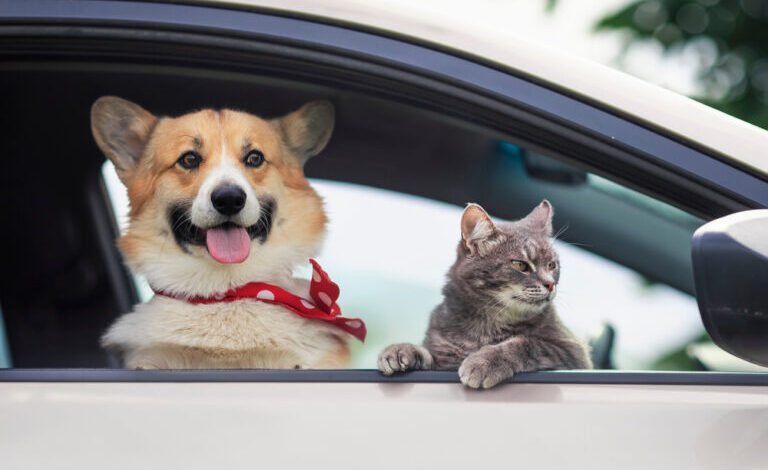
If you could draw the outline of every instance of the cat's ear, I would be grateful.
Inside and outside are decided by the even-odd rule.
[[[471,254],[482,253],[487,244],[498,236],[498,230],[484,209],[479,204],[469,203],[462,214],[461,225],[462,241],[464,246]]]
[[[543,233],[546,237],[551,237],[553,232],[552,219],[553,219],[554,211],[553,207],[548,200],[545,199],[537,206],[522,220],[528,227],[531,230]]]

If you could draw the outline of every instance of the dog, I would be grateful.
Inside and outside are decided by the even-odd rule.
[[[348,332],[328,322],[296,315],[282,306],[253,298],[239,298],[234,301],[216,301],[229,292],[254,281],[265,282],[307,303],[309,282],[292,277],[294,268],[319,252],[325,233],[327,220],[322,200],[306,180],[303,169],[305,162],[322,151],[332,135],[335,110],[329,101],[314,101],[280,118],[269,120],[239,111],[206,109],[176,117],[157,117],[135,103],[108,95],[95,101],[91,110],[91,129],[97,145],[114,166],[121,181],[126,186],[130,205],[128,228],[118,242],[128,268],[145,277],[157,295],[116,320],[102,337],[103,347],[120,353],[127,369],[246,368],[344,368],[349,362]]]

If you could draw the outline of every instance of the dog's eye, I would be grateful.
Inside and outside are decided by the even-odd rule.
[[[526,263],[522,261],[517,260],[513,260],[511,264],[513,268],[521,272],[525,273],[529,271],[530,270],[530,266]]]
[[[553,270],[556,269],[557,265],[557,262],[553,261],[549,262],[547,267],[548,267],[549,270]]]
[[[250,150],[244,159],[244,163],[246,166],[255,168],[261,166],[265,161],[263,153],[257,150]]]
[[[202,162],[202,157],[198,153],[191,151],[185,153],[177,160],[177,164],[183,168],[189,170],[194,169],[199,167]]]

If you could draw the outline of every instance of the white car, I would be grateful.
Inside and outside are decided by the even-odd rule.
[[[74,468],[591,468],[754,469],[768,466],[768,373],[756,364],[768,364],[767,267],[768,133],[695,102],[611,70],[531,45],[505,44],[487,32],[433,24],[415,8],[315,1],[191,2],[0,0],[0,89],[4,90],[0,118],[1,310],[0,369],[0,465],[1,469]],[[99,347],[98,338],[113,320],[149,294],[126,270],[114,245],[125,200],[90,136],[88,110],[94,99],[105,94],[124,96],[162,114],[176,114],[200,107],[237,107],[260,114],[278,114],[312,98],[328,97],[337,107],[338,121],[330,146],[306,171],[327,202],[333,222],[322,263],[342,287],[341,306],[368,322],[369,340],[354,350],[356,370],[125,371]],[[489,391],[464,389],[455,372],[421,371],[386,378],[373,368],[382,347],[396,341],[420,341],[454,251],[461,205],[473,200],[501,218],[519,218],[545,196],[554,204],[562,237],[563,278],[557,303],[566,324],[592,341],[597,371],[542,371],[520,375]],[[597,336],[589,328],[607,322]]]

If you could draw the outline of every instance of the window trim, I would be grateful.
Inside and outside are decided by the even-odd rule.
[[[69,2],[9,2],[0,16],[0,39],[11,38],[12,42],[0,43],[0,57],[16,46],[26,60],[41,46],[40,38],[71,39],[75,30],[77,42],[87,38],[152,41],[155,46],[149,55],[156,59],[164,46],[181,47],[172,56],[194,60],[185,46],[202,44],[219,52],[223,50],[279,52],[287,57],[350,71],[361,82],[360,73],[375,73],[379,81],[386,80],[391,88],[378,93],[395,93],[395,88],[406,83],[421,87],[421,92],[395,95],[424,107],[518,137],[531,149],[541,148],[582,164],[594,172],[688,210],[698,216],[709,219],[750,208],[768,207],[767,181],[724,161],[712,152],[641,122],[624,117],[589,102],[524,78],[520,74],[431,46],[417,44],[414,40],[394,37],[334,24],[271,13],[228,9],[226,5],[208,6],[124,1],[114,2],[73,0]],[[599,152],[603,157],[596,166],[589,152]],[[95,51],[96,57],[104,57],[105,49]],[[31,48],[22,38],[33,37]],[[375,81],[367,84],[369,91],[377,85]],[[435,93],[442,94],[442,103],[435,99]]]
[[[210,370],[130,370],[108,369],[0,369],[0,383],[23,382],[63,383],[70,382],[103,383],[203,383],[207,382],[226,383],[394,383],[459,384],[459,379],[456,371],[416,371],[386,377],[378,371],[369,369],[347,370],[234,370],[230,369]],[[714,386],[768,386],[768,373],[715,372],[629,371],[586,370],[582,371],[547,371],[523,373],[518,374],[503,383],[552,384],[586,384]]]

